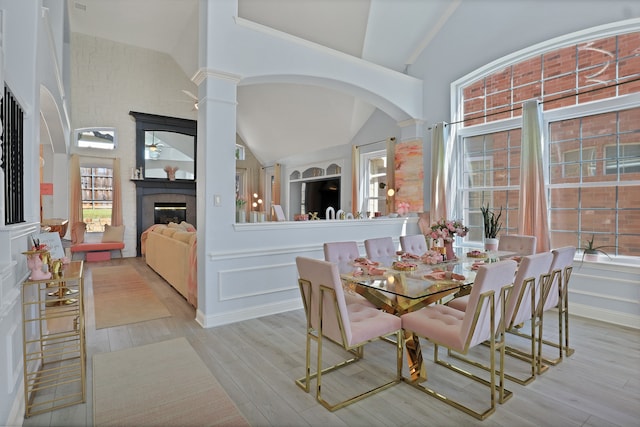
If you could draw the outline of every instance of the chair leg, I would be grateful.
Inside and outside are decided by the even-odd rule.
[[[373,394],[377,393],[399,383],[402,379],[402,330],[395,332],[396,338],[396,357],[397,361],[396,374],[393,379],[381,385],[355,396],[334,404],[330,403],[322,397],[322,375],[338,369],[361,359],[363,352],[364,343],[352,349],[346,349],[351,353],[356,354],[356,357],[332,366],[328,368],[322,369],[322,345],[323,339],[322,334],[318,334],[316,340],[318,348],[317,355],[317,367],[316,372],[310,375],[310,379],[316,377],[316,400],[327,409],[332,412],[347,406]]]

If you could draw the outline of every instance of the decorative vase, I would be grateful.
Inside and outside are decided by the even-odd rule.
[[[594,252],[585,252],[583,256],[583,260],[586,261],[592,262],[596,262],[599,260],[599,256],[597,252],[593,253]]]
[[[485,252],[486,251],[497,251],[498,249],[499,239],[497,238],[485,238],[484,243]]]
[[[453,248],[453,242],[451,241],[444,241],[444,245],[446,253],[446,260],[452,260],[456,258]]]
[[[51,278],[51,272],[43,272],[43,263],[41,257],[40,258],[41,252],[39,251],[30,251],[22,253],[27,256],[27,266],[31,273],[29,279],[32,280],[42,280]]]
[[[239,223],[245,223],[246,221],[246,211],[244,210],[240,210],[236,211],[236,222]]]

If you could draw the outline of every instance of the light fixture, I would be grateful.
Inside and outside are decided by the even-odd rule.
[[[386,200],[387,210],[386,214],[388,215],[391,213],[394,206],[393,198],[396,192],[393,188],[389,188],[387,191],[387,198]]]

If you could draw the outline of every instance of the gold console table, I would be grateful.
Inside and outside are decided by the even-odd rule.
[[[23,283],[22,296],[25,411],[26,417],[81,403],[86,402],[86,351],[84,321],[83,284],[83,261],[73,261],[51,278],[42,280],[28,280]],[[67,289],[73,290],[74,298],[69,300]],[[58,288],[59,292],[51,292],[53,288]]]

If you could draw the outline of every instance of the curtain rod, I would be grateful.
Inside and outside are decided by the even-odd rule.
[[[587,90],[586,91],[569,94],[556,98],[540,101],[540,104],[544,104],[546,102],[551,102],[578,96],[583,95],[608,88],[620,86],[629,83],[640,81],[640,77],[638,77],[633,79],[622,82],[616,83],[612,86],[601,87]],[[504,113],[517,111],[522,109],[522,106],[519,106],[509,109],[495,112],[483,115],[466,118],[458,121],[444,124],[445,127],[450,125],[463,123],[468,121],[485,118]],[[430,131],[435,125],[435,124],[428,128]]]
[[[358,148],[362,147],[379,143],[384,142],[388,142],[386,141],[391,140],[391,142],[395,142],[396,138],[395,137],[391,137],[383,140],[377,141],[376,141],[358,145],[356,145],[356,148]]]

